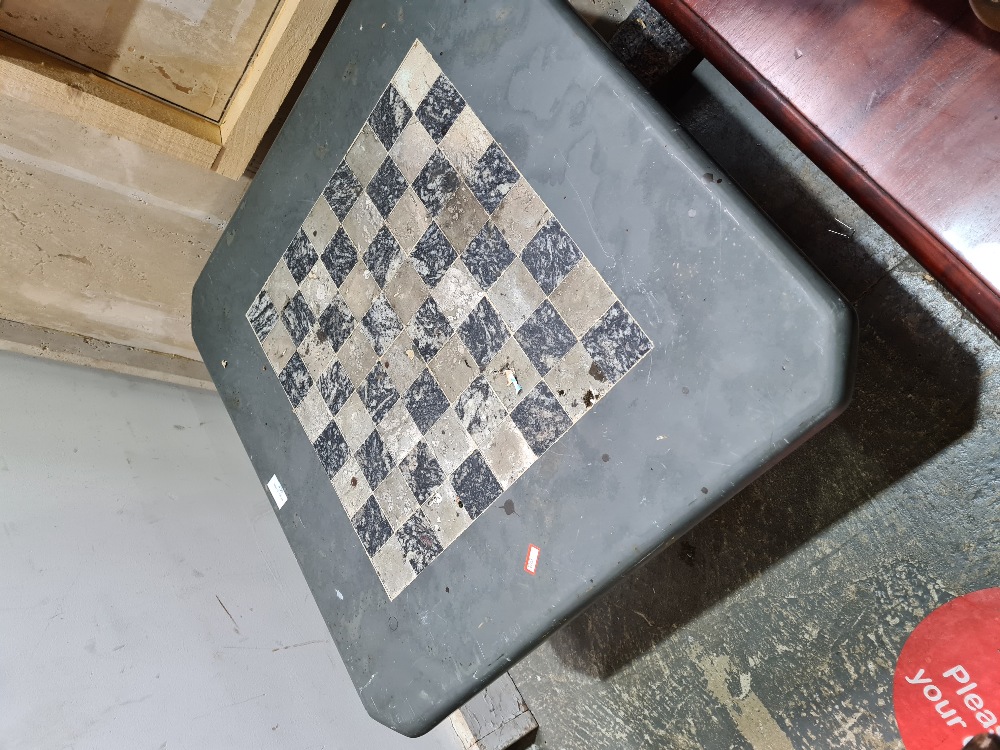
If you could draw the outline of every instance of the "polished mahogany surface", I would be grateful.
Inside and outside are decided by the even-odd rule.
[[[745,95],[995,333],[1000,333],[1000,34],[982,26],[964,0],[650,0]]]

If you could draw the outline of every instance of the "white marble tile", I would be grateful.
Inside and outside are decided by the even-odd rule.
[[[418,39],[411,48],[393,78],[392,83],[400,93],[410,108],[415,110],[436,80],[441,74],[441,69],[431,54]]]

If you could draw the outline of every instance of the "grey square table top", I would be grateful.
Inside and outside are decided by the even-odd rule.
[[[262,481],[270,485],[277,515],[370,715],[411,737],[428,730],[645,558],[680,535],[840,412],[850,395],[854,318],[838,296],[647,96],[560,0],[479,4],[451,0],[414,4],[356,0],[345,17],[194,290],[194,336]]]

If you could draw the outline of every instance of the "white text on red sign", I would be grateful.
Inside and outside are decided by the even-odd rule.
[[[956,687],[947,680],[952,680],[960,686],[955,691],[955,706],[952,706],[950,699],[945,699],[943,690],[935,684],[930,676],[925,675],[925,670],[921,669],[912,677],[905,677],[908,684],[921,686],[925,698],[934,705],[935,709],[948,726],[975,727],[973,721],[978,723],[984,730],[996,733],[1000,728],[997,724],[997,716],[985,707],[985,703],[982,697],[973,691],[977,688],[977,682],[971,682],[971,677],[964,667],[958,665],[942,673],[945,687]],[[962,716],[968,711],[969,723]]]

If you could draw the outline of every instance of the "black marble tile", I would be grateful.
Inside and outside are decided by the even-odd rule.
[[[372,201],[383,217],[387,218],[406,190],[408,183],[392,159],[388,155],[368,185],[367,192]]]
[[[584,348],[604,374],[612,383],[616,382],[630,370],[654,346],[629,313],[625,309],[620,302],[616,302],[611,308],[581,339]]]
[[[359,448],[355,455],[364,476],[373,490],[388,476],[393,467],[391,457],[380,435],[376,429],[371,434]]]
[[[425,361],[430,361],[444,345],[453,333],[453,329],[433,298],[429,297],[420,307],[414,317],[410,329],[411,336],[418,351]]]
[[[331,421],[330,423],[313,444],[315,450],[330,479],[334,478],[350,457],[350,449],[343,435],[335,423]]]
[[[376,235],[364,256],[364,262],[371,272],[373,277],[380,287],[384,288],[389,277],[403,263],[403,256],[400,246],[388,228],[384,225]]]
[[[412,111],[398,91],[390,84],[376,105],[369,119],[369,123],[386,150],[390,149],[404,129],[412,114]]]
[[[421,433],[425,434],[449,408],[449,401],[434,378],[429,369],[425,368],[421,374],[408,389],[404,397],[404,404]]]
[[[437,217],[448,202],[458,190],[460,185],[460,178],[454,167],[438,149],[430,158],[425,166],[413,183],[414,191],[427,209],[432,218]]]
[[[371,496],[365,504],[355,515],[352,519],[352,523],[369,557],[374,557],[392,534],[391,526],[384,516],[375,498]]]
[[[403,328],[400,320],[383,294],[373,302],[371,307],[362,320],[362,324],[376,352],[380,356],[384,355]]]
[[[376,424],[380,423],[399,399],[399,394],[387,372],[383,363],[377,362],[358,389],[359,397]]]
[[[293,408],[297,407],[313,385],[312,378],[300,356],[296,351],[278,376],[279,381]]]
[[[449,80],[442,74],[438,78],[416,110],[416,116],[436,143],[440,143],[463,110],[466,105],[465,101]]]
[[[494,212],[520,177],[519,173],[500,147],[494,142],[476,164],[468,181],[469,187],[485,209],[490,215]]]
[[[436,222],[432,222],[411,253],[413,267],[430,288],[435,288],[441,279],[457,258],[457,254],[450,242],[438,226]]]
[[[483,298],[458,329],[458,333],[481,369],[485,368],[492,360],[510,337],[510,332],[488,299]]]
[[[341,226],[324,250],[321,259],[334,282],[338,287],[342,285],[357,263],[358,255],[357,249],[345,230]]]
[[[418,510],[397,532],[396,536],[410,565],[417,574],[424,570],[444,549],[432,526],[424,515],[422,510]]]
[[[344,220],[362,191],[362,185],[348,165],[346,161],[342,161],[340,165],[331,178],[323,192],[324,197],[340,221]]]
[[[300,229],[283,254],[283,259],[296,283],[301,284],[319,259],[304,231]]]
[[[541,381],[510,413],[514,423],[523,435],[536,456],[540,456],[572,426],[571,420],[545,382]]]
[[[262,290],[258,295],[248,311],[247,317],[259,341],[263,342],[267,335],[272,331],[278,320],[277,312],[270,297],[266,291]]]
[[[627,19],[620,24],[607,43],[612,51],[643,84],[649,90],[665,82],[667,76],[692,50],[691,46],[667,20],[645,0],[641,0]]]
[[[321,315],[319,319],[317,336],[325,336],[335,352],[339,352],[341,348],[353,331],[356,321],[347,303],[338,293],[334,297],[332,302]]]
[[[416,498],[419,504],[423,505],[443,483],[445,479],[444,474],[432,450],[422,439],[401,464],[400,469],[404,479]]]
[[[551,303],[546,299],[539,307],[522,325],[515,334],[515,338],[539,373],[544,376],[576,343],[576,338]]]
[[[307,336],[315,322],[315,317],[305,300],[301,292],[297,292],[289,301],[281,315],[283,321],[294,343],[297,347]]]
[[[339,361],[334,361],[326,372],[320,376],[317,385],[318,390],[333,415],[338,414],[340,410],[354,391],[354,387],[347,372]]]
[[[451,479],[452,485],[463,507],[473,520],[484,512],[503,491],[501,486],[479,451],[475,451],[456,469]]]
[[[484,290],[488,290],[500,277],[513,261],[515,257],[502,233],[494,226],[492,222],[488,222],[470,244],[463,254],[463,261],[470,272]]]
[[[541,228],[522,253],[522,260],[546,294],[550,294],[575,266],[583,256],[582,252],[556,219],[552,218]]]
[[[486,376],[481,374],[477,376],[455,402],[455,412],[469,434],[476,438],[487,435],[506,417],[507,412],[503,404],[493,391]]]

